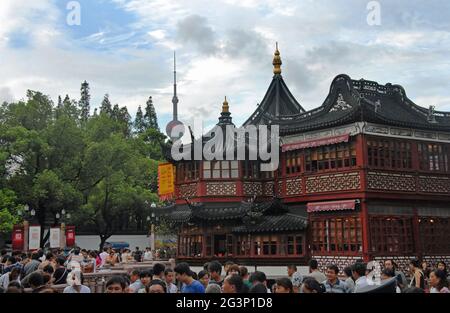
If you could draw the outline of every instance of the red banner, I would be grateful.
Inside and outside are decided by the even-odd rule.
[[[22,251],[24,248],[24,231],[23,226],[19,225],[15,225],[17,226],[14,226],[12,234],[12,250],[15,251]]]
[[[75,226],[66,226],[66,245],[67,247],[71,247],[75,245]]]
[[[308,213],[317,212],[328,211],[349,210],[354,210],[356,201],[354,200],[345,200],[343,201],[334,201],[324,202],[308,203],[307,206],[307,211]]]
[[[351,135],[347,134],[343,134],[345,135],[342,135],[330,137],[320,139],[316,139],[286,144],[282,145],[282,150],[283,152],[302,149],[315,147],[327,145],[335,144],[343,142],[348,142]]]

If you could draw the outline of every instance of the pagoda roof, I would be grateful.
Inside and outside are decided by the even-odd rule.
[[[318,129],[355,122],[362,121],[398,126],[430,130],[450,131],[450,112],[444,112],[436,111],[432,108],[424,108],[417,105],[406,96],[403,86],[390,84],[381,85],[373,81],[363,80],[352,80],[348,75],[342,74],[333,79],[329,93],[322,105],[312,110],[295,114],[276,115],[261,104],[244,125],[272,124],[279,125],[281,134],[283,135]]]
[[[232,232],[237,233],[248,233],[269,232],[273,231],[277,232],[288,231],[301,230],[307,228],[307,218],[300,216],[287,213],[289,214],[278,215],[274,215],[264,216],[252,223],[244,223],[243,225],[237,226],[232,229]]]

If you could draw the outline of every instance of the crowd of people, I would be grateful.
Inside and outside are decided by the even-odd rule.
[[[248,268],[230,261],[223,265],[216,260],[204,264],[203,269],[196,274],[187,262],[177,263],[172,258],[168,266],[155,262],[145,270],[134,270],[127,275],[114,275],[105,284],[105,293],[357,293],[374,284],[375,277],[373,268],[369,268],[362,260],[342,269],[333,264],[328,265],[324,271],[320,269],[317,261],[313,259],[309,261],[309,274],[302,275],[295,265],[288,265],[286,276],[273,281],[268,279],[265,273],[261,271],[249,272]],[[34,293],[55,293],[57,289],[51,286],[58,285],[65,285],[63,293],[91,293],[90,288],[84,284],[84,273],[91,273],[116,264],[147,261],[153,260],[153,252],[149,249],[142,251],[137,248],[132,253],[128,248],[117,252],[110,248],[104,248],[102,252],[84,250],[76,248],[69,252],[61,250],[49,251],[38,250],[31,253],[14,252],[10,255],[2,250],[0,269],[0,293],[22,293],[27,288]],[[445,262],[438,262],[435,268],[431,268],[428,263],[413,259],[409,263],[410,277],[409,281],[403,272],[398,270],[394,260],[385,260],[378,279],[395,281],[395,292],[400,293],[449,293],[449,280]]]

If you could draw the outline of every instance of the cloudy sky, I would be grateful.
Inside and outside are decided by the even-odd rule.
[[[91,84],[92,106],[98,106],[104,94],[109,93],[113,103],[127,106],[131,114],[152,94],[162,129],[171,116],[172,70],[172,51],[177,50],[179,79],[179,111],[182,118],[202,117],[212,123],[217,119],[225,95],[227,95],[235,122],[240,125],[254,110],[263,97],[272,78],[272,59],[276,40],[281,50],[283,76],[288,86],[304,108],[310,109],[320,105],[327,95],[331,81],[338,74],[345,73],[356,79],[365,78],[385,84],[389,82],[403,85],[409,97],[421,106],[436,105],[437,110],[450,110],[450,0],[377,1],[380,5],[380,25],[370,25],[366,19],[372,11],[367,0],[206,0],[80,0],[81,14],[81,25],[69,25],[66,18],[73,10],[66,8],[71,1],[61,0],[0,0],[0,101],[12,101],[24,98],[27,89],[42,91],[56,100],[58,95],[66,95],[78,99],[80,84],[85,79]]]

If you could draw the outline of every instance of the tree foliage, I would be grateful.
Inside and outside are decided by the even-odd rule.
[[[48,227],[57,222],[55,217],[63,208],[74,217],[70,222],[77,226],[95,230],[103,243],[118,230],[125,229],[131,225],[138,228],[144,224],[149,208],[145,203],[157,201],[157,164],[163,158],[161,148],[165,143],[166,137],[158,131],[155,109],[146,110],[146,121],[153,121],[152,127],[145,126],[138,130],[126,107],[112,106],[108,95],[105,95],[100,107],[100,114],[89,115],[90,105],[89,83],[83,82],[81,89],[81,98],[79,102],[71,99],[67,96],[55,106],[49,97],[37,91],[28,91],[27,100],[0,105],[0,231],[9,231],[18,219],[16,207],[27,204],[36,211],[37,222]],[[47,238],[42,238],[42,245]]]

